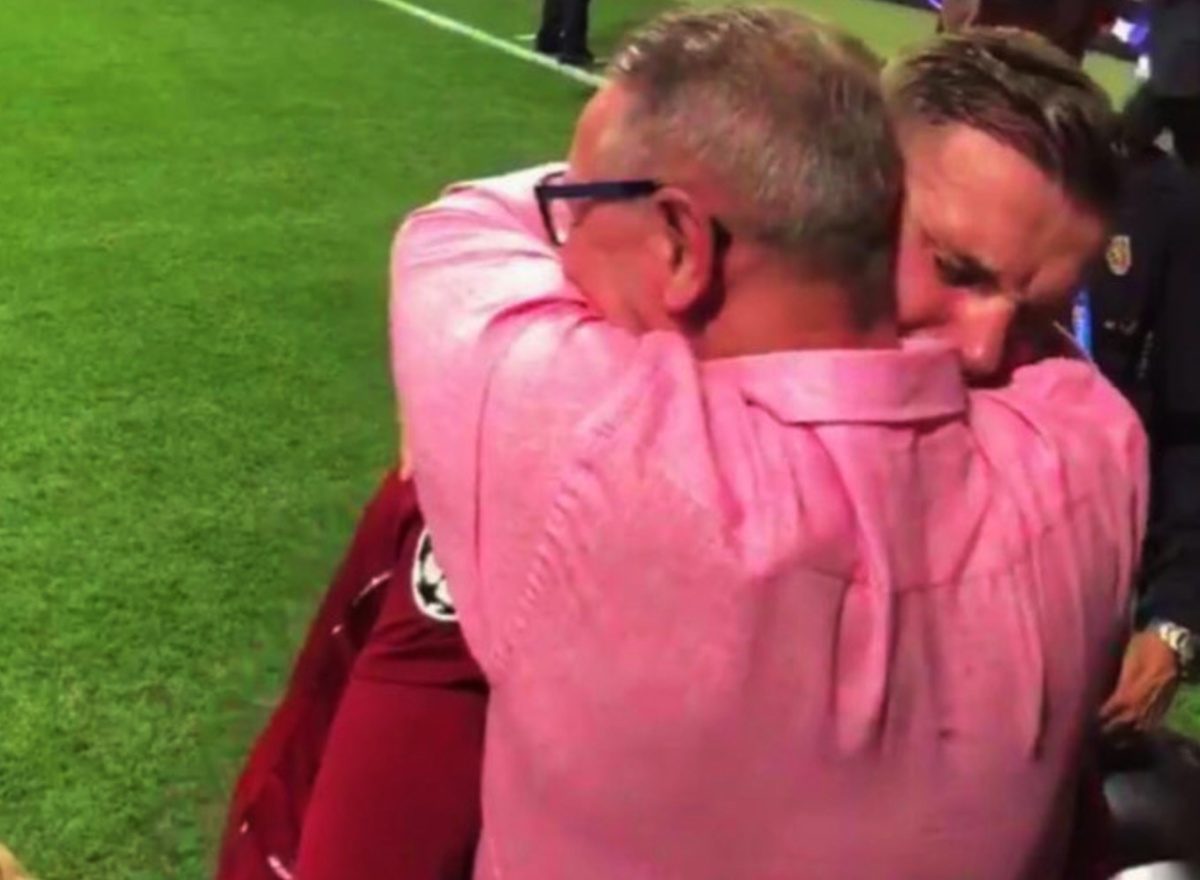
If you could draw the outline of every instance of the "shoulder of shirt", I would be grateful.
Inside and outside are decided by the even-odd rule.
[[[515,201],[528,201],[535,186],[550,175],[562,171],[565,166],[561,163],[548,163],[497,176],[469,180],[452,184],[444,190],[442,196],[443,200],[457,197],[472,196],[504,204],[510,204]]]
[[[547,164],[499,176],[456,183],[447,187],[435,201],[412,212],[404,221],[397,233],[393,252],[419,228],[427,228],[430,223],[443,230],[459,221],[474,225],[482,223],[481,231],[497,223],[503,225],[513,220],[530,229],[541,230],[533,188],[548,175],[563,168],[562,164]]]
[[[1057,358],[1052,358],[1017,369],[1007,386],[973,393],[973,401],[985,411],[1011,413],[1038,437],[1053,438],[1052,445],[1064,443],[1077,454],[1084,448],[1100,453],[1100,459],[1123,470],[1144,461],[1147,444],[1146,435],[1138,414],[1126,398],[1089,362]]]
[[[1095,364],[1081,359],[1054,357],[1018,368],[1007,385],[981,392],[984,396],[1024,398],[1048,410],[1063,408],[1081,408],[1092,411],[1099,407],[1136,422],[1136,413],[1117,389],[1102,374]]]

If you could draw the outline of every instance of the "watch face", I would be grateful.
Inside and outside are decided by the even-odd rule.
[[[1185,669],[1190,670],[1195,666],[1196,660],[1196,641],[1190,632],[1185,630],[1182,637],[1179,651],[1181,662]]]
[[[1181,665],[1185,671],[1192,667],[1196,659],[1196,642],[1192,633],[1185,628],[1169,622],[1159,622],[1152,627],[1156,635],[1165,642],[1178,657]]]

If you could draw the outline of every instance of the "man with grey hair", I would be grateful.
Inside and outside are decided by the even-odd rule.
[[[719,15],[671,15],[645,27],[613,58],[609,73],[615,86],[603,88],[581,116],[570,171],[547,175],[539,187],[548,229],[561,245],[567,275],[588,275],[588,292],[604,314],[630,330],[668,329],[683,321],[697,331],[694,343],[712,349],[712,357],[741,347],[726,332],[778,312],[779,304],[724,300],[725,286],[705,277],[691,280],[704,289],[678,314],[668,305],[615,292],[629,287],[629,268],[614,259],[613,241],[594,249],[566,240],[584,212],[604,212],[614,205],[662,205],[655,215],[667,218],[676,234],[698,250],[711,271],[720,272],[751,243],[769,250],[778,270],[803,281],[807,293],[796,299],[807,312],[802,334],[830,334],[838,342],[849,333],[870,337],[892,314],[891,274],[895,249],[894,222],[900,205],[901,164],[878,93],[878,62],[861,44],[836,31],[817,27],[783,10],[726,10]],[[625,193],[579,191],[575,177],[644,180],[659,178],[669,162],[671,183],[650,193],[636,187]],[[727,305],[737,314],[736,325],[723,310]],[[770,321],[772,332],[784,329],[782,322]],[[765,45],[773,55],[759,57]]]
[[[393,257],[393,361],[420,496],[471,647],[491,684],[479,877],[1041,877],[1061,873],[1084,731],[1095,710],[1121,624],[1140,533],[1145,476],[1137,417],[1087,366],[1057,359],[1021,369],[1004,388],[968,391],[953,347],[936,342],[899,343],[889,285],[901,174],[871,56],[854,42],[791,11],[749,8],[682,12],[659,19],[629,40],[579,122],[568,165],[459,186],[405,223]],[[1035,182],[1029,169],[1009,161],[1009,182]]]

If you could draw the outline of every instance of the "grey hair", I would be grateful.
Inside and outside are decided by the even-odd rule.
[[[629,87],[635,101],[626,124],[648,163],[676,154],[696,163],[735,203],[734,216],[722,217],[736,234],[747,235],[790,256],[813,275],[843,284],[852,296],[852,311],[861,325],[869,325],[895,310],[892,279],[903,174],[899,152],[888,119],[879,82],[880,60],[855,39],[790,9],[764,6],[733,6],[667,13],[631,35],[612,58],[609,76]]]

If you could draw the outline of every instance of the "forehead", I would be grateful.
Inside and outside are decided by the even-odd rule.
[[[900,133],[906,164],[909,216],[934,247],[971,257],[996,272],[1006,286],[1028,287],[1035,278],[1062,260],[1076,261],[1093,246],[1101,221],[1071,201],[1056,183],[1017,151],[983,133],[965,126],[932,127],[914,126]]]
[[[627,86],[615,81],[603,85],[585,105],[577,122],[569,156],[569,163],[573,171],[588,176],[615,145],[615,141],[619,134],[619,123],[632,110],[634,95]]]

